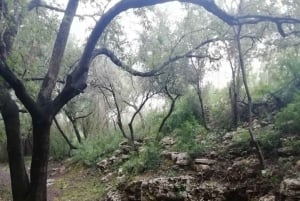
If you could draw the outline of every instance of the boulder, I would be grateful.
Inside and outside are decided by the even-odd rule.
[[[295,167],[298,172],[300,172],[300,161],[299,159],[296,163]]]
[[[277,152],[278,152],[279,156],[292,156],[294,153],[294,151],[292,147],[281,147],[283,148],[279,148]]]
[[[112,163],[112,161],[108,159],[105,159],[97,163],[97,167],[101,169],[102,171],[108,169],[108,168]]]
[[[194,160],[195,165],[196,164],[211,165],[215,164],[216,162],[217,161],[205,158],[198,158]]]
[[[266,195],[262,197],[260,197],[258,201],[276,201],[276,199],[274,195],[268,195],[270,194]]]
[[[172,200],[177,201],[181,201],[188,200],[188,192],[190,189],[192,180],[194,180],[194,178],[189,176],[181,176],[179,177],[161,177],[153,179],[143,181],[141,187],[141,201],[156,201],[158,200],[163,201]]]
[[[109,190],[105,195],[105,197],[101,200],[104,201],[123,201],[122,197],[123,197],[121,193],[117,191]]]
[[[211,168],[209,165],[201,164],[195,164],[194,163],[193,168],[196,172],[204,172],[212,169]]]
[[[161,145],[165,147],[169,147],[175,144],[176,142],[175,138],[170,136],[167,136],[163,138],[160,142]]]
[[[176,165],[182,166],[186,166],[190,164],[191,160],[191,159],[188,153],[184,152],[182,153],[178,153],[176,159]]]
[[[282,197],[284,201],[293,201],[300,200],[300,178],[295,178],[297,179],[287,179],[283,180],[280,186],[280,191],[281,197]]]
[[[107,174],[100,179],[101,182],[107,182],[111,180],[113,176],[113,173],[109,173]]]

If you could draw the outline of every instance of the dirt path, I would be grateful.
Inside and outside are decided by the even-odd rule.
[[[8,201],[12,200],[11,196],[10,185],[10,176],[9,172],[8,165],[0,163],[0,201]]]
[[[104,191],[104,189],[100,182],[97,174],[94,170],[85,168],[85,167],[67,162],[60,163],[51,161],[48,168],[48,186],[47,201],[76,201],[80,200],[85,201],[99,201]],[[0,201],[12,201],[11,193],[10,178],[9,169],[7,164],[0,164]]]
[[[11,193],[11,186],[9,169],[7,164],[1,164],[0,162],[0,201],[8,201],[12,200]],[[59,190],[51,186],[48,189],[48,201],[55,201],[55,197],[58,197],[60,193]],[[55,169],[54,166],[55,165],[52,165],[53,169]],[[54,181],[55,181],[55,179],[51,179]]]

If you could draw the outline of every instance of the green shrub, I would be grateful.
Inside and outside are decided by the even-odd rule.
[[[169,133],[173,131],[175,129],[180,127],[184,122],[189,121],[194,121],[201,122],[200,108],[199,101],[195,95],[189,94],[180,99],[177,103],[175,107],[175,109],[165,124],[163,130],[164,133]]]
[[[298,139],[294,139],[293,138],[285,140],[282,144],[282,147],[290,147],[293,154],[300,154],[300,140]]]
[[[284,132],[293,133],[299,132],[300,128],[300,94],[297,94],[294,98],[294,100],[283,109],[276,115],[275,124],[277,128]]]
[[[238,129],[236,134],[233,136],[232,141],[232,148],[236,148],[240,150],[241,152],[244,151],[249,151],[251,147],[250,144],[250,135],[248,130],[246,129]]]
[[[186,121],[178,128],[173,131],[172,134],[176,136],[176,143],[174,146],[174,151],[187,152],[193,156],[201,153],[207,150],[208,146],[210,146],[209,142],[206,140],[207,134],[206,130],[200,125],[197,123],[195,119],[191,121]]]
[[[119,144],[123,139],[120,133],[108,133],[100,136],[91,137],[85,141],[72,153],[73,157],[72,157],[75,162],[83,163],[87,165],[93,165],[100,161],[102,157],[103,158],[109,156],[114,151],[117,149]]]
[[[262,129],[262,131],[261,129],[257,135],[258,139],[258,140],[261,146],[261,147],[265,153],[271,153],[275,151],[279,147],[280,143],[280,137],[279,132],[275,131],[277,130],[269,129]]]
[[[69,154],[69,147],[65,140],[64,139],[59,133],[55,132],[51,132],[50,141],[50,155],[53,159],[57,160],[62,159],[68,156]]]
[[[161,153],[161,147],[159,143],[157,142],[149,142],[148,144],[144,145],[144,146],[140,152],[138,153],[135,152],[131,154],[130,159],[124,163],[121,167],[122,168],[123,168],[126,173],[131,174],[136,174],[141,173],[147,171],[156,170],[159,166],[161,162],[160,151]]]

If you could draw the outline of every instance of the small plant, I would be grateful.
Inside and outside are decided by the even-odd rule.
[[[126,173],[135,175],[136,174],[141,173],[147,171],[155,170],[160,166],[161,160],[160,154],[161,150],[161,146],[156,142],[149,142],[148,144],[144,145],[144,146],[139,153],[133,152],[130,158],[130,159],[121,166],[124,170]]]
[[[294,98],[294,100],[289,104],[281,111],[276,115],[275,126],[283,132],[294,133],[298,132],[300,129],[300,94],[297,94]]]
[[[52,132],[50,138],[50,156],[55,160],[63,159],[64,158],[68,156],[69,156],[69,147],[68,145],[60,134],[56,132]]]
[[[176,105],[176,107],[174,111],[167,121],[166,122],[163,129],[163,133],[169,133],[173,131],[174,129],[179,128],[186,122],[201,122],[200,108],[198,99],[192,94],[188,94],[188,95],[181,98]]]
[[[109,156],[114,151],[118,148],[119,144],[122,140],[123,139],[120,133],[109,133],[99,136],[90,138],[85,141],[80,145],[78,149],[73,151],[73,157],[72,157],[75,162],[78,162],[83,163],[87,165],[94,165],[98,162],[103,158]]]
[[[273,152],[279,147],[280,143],[280,137],[279,132],[276,131],[271,129],[264,129],[260,130],[257,136],[258,136],[258,140],[261,146],[261,147],[265,153],[271,153]]]
[[[176,137],[176,143],[174,147],[174,151],[187,152],[191,155],[196,155],[204,152],[208,148],[209,144],[206,140],[205,142],[206,134],[206,130],[194,120],[192,121],[186,121],[178,128],[173,131],[173,133]],[[196,139],[197,137],[201,137],[204,138],[200,141]]]
[[[293,138],[285,140],[282,144],[282,147],[288,147],[290,148],[292,153],[296,154],[300,154],[300,140],[298,139],[294,139]]]

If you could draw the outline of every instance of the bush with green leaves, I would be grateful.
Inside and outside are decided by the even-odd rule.
[[[271,128],[266,127],[258,131],[257,137],[262,149],[263,149],[264,153],[269,154],[271,154],[275,152],[280,145],[280,136],[279,132]]]
[[[177,103],[175,109],[169,118],[166,122],[163,129],[163,133],[169,133],[173,131],[174,129],[178,128],[183,124],[188,121],[192,122],[195,121],[201,123],[200,107],[199,102],[199,101],[196,96],[190,93],[180,99]]]
[[[159,143],[157,142],[150,142],[143,146],[139,153],[135,152],[131,154],[130,159],[124,163],[121,167],[122,168],[123,168],[126,173],[135,175],[146,171],[156,170],[160,165],[161,163],[161,159],[160,155],[161,151],[161,147]]]
[[[94,165],[102,159],[112,154],[112,152],[116,150],[118,147],[121,141],[124,139],[119,132],[115,132],[109,133],[109,132],[98,136],[94,136],[89,138],[80,145],[79,145],[78,149],[74,150],[72,154],[73,155],[72,159],[76,162],[82,163],[86,165]]]
[[[65,140],[64,139],[61,135],[61,134],[57,132],[53,129],[52,130],[50,138],[50,156],[55,160],[63,159],[64,158],[68,156],[69,156],[69,147]]]
[[[294,154],[298,154],[296,155],[300,154],[300,140],[298,139],[293,138],[289,138],[287,139],[283,142],[282,143],[282,147],[289,147],[291,152]]]
[[[172,133],[176,138],[176,142],[174,146],[174,151],[184,152],[188,152],[190,155],[194,156],[209,150],[210,144],[210,143],[207,139],[207,131],[200,125],[199,125],[195,119],[192,120],[183,122],[181,126],[173,131]]]
[[[300,96],[299,92],[296,96],[295,94],[294,100],[290,103],[284,108],[276,115],[275,123],[276,127],[282,131],[283,132],[291,133],[295,133],[299,132],[300,128]]]

